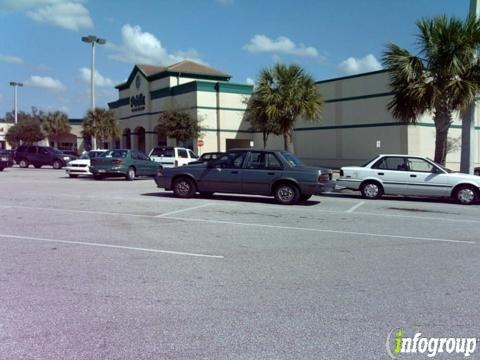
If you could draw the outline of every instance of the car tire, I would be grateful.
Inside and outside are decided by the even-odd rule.
[[[62,168],[63,166],[62,162],[58,160],[54,160],[52,165],[54,169],[58,170]]]
[[[478,195],[478,190],[473,187],[474,186],[466,185],[461,185],[456,188],[453,196],[455,201],[463,205],[470,205],[474,203],[478,200],[479,196]]]
[[[2,167],[0,167],[0,172],[4,170],[4,168]]]
[[[283,205],[292,205],[297,203],[300,199],[300,191],[298,187],[292,183],[279,183],[275,188],[274,192],[274,196],[277,202]]]
[[[76,174],[69,174],[69,177],[72,178],[76,178],[79,176]]]
[[[29,164],[27,160],[23,159],[22,159],[18,162],[19,166],[19,167],[24,168],[28,168]]]
[[[305,202],[309,200],[312,196],[313,195],[308,195],[302,194],[300,197],[299,201],[301,202]]]
[[[380,198],[383,194],[383,189],[382,185],[375,181],[366,181],[361,185],[360,190],[361,193],[363,198],[370,199],[376,199]]]
[[[180,177],[176,179],[175,178],[173,185],[173,191],[175,196],[182,198],[188,198],[193,197],[196,192],[196,186],[193,180],[187,177]]]
[[[125,176],[127,181],[133,181],[135,179],[136,175],[135,168],[133,167],[129,167]]]

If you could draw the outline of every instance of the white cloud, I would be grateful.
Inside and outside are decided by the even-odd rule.
[[[95,85],[101,87],[112,87],[115,85],[113,80],[103,76],[96,70],[95,73]],[[89,68],[83,67],[79,69],[80,75],[81,80],[86,83],[90,85],[91,77],[91,69]]]
[[[134,63],[161,65],[169,65],[187,59],[202,63],[204,63],[199,57],[198,51],[192,49],[185,51],[177,51],[173,53],[168,53],[156,36],[148,32],[143,32],[140,26],[132,26],[127,24],[122,27],[122,44],[116,48],[116,54],[110,55],[113,60],[136,64]]]
[[[76,2],[65,2],[41,7],[32,11],[28,11],[28,16],[38,22],[43,22],[70,30],[73,30],[77,31],[84,28],[93,28],[93,23],[88,10],[84,5]]]
[[[246,79],[246,83],[249,85],[255,85],[255,80],[249,77],[247,78]]]
[[[54,91],[62,91],[66,90],[66,88],[61,81],[54,79],[50,77],[43,77],[35,75],[33,75],[27,80],[23,82],[27,86],[43,88]]]
[[[383,69],[380,63],[372,53],[362,58],[358,58],[350,57],[339,64],[338,67],[340,71],[347,75],[351,75],[361,73],[379,70]]]
[[[67,29],[76,31],[83,29],[93,28],[93,22],[88,9],[85,6],[83,0],[0,0],[0,10],[17,11],[26,12],[27,16],[40,23],[45,23]]]
[[[252,38],[248,44],[244,45],[243,49],[251,53],[260,53],[264,52],[266,53],[285,54],[303,57],[309,57],[314,58],[321,57],[317,49],[313,47],[308,47],[303,44],[296,44],[291,40],[284,36],[280,36],[273,40],[264,35],[257,34]]]
[[[24,61],[20,57],[8,55],[4,55],[0,54],[0,62],[10,63],[15,64],[23,64]]]

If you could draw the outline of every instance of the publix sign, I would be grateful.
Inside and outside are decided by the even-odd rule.
[[[145,110],[145,97],[143,94],[139,94],[131,97],[130,100],[131,111],[134,112],[141,111]]]

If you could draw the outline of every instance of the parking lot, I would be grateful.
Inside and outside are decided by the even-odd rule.
[[[345,192],[312,197],[307,203],[294,206],[278,206],[272,198],[216,194],[210,198],[177,199],[169,192],[157,189],[152,179],[140,179],[130,182],[120,179],[97,181],[87,178],[69,179],[62,170],[9,168],[0,174],[0,359],[94,359],[227,358],[304,359],[387,358],[385,342],[390,330],[400,327],[429,336],[480,337],[479,292],[479,245],[480,205],[463,206],[447,201],[392,197],[374,201],[363,200],[357,193]]]

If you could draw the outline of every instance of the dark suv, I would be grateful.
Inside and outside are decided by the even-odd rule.
[[[36,169],[46,165],[53,166],[54,169],[60,169],[66,165],[70,161],[77,158],[74,156],[65,154],[59,150],[51,147],[31,145],[23,145],[18,147],[15,153],[15,161],[23,168],[27,168],[31,163]]]

